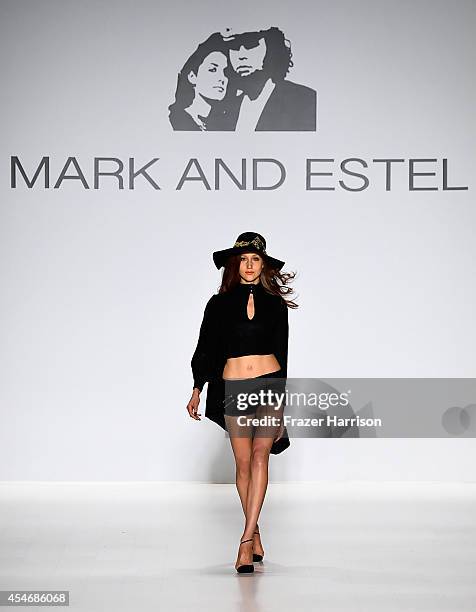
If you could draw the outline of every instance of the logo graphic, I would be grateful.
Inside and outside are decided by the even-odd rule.
[[[201,43],[185,63],[178,75],[175,100],[169,107],[169,120],[174,131],[238,131],[242,132],[265,131],[316,131],[317,94],[315,90],[287,79],[288,73],[293,66],[291,45],[279,28],[271,27],[255,31],[234,31],[229,27],[223,32],[214,33]]]

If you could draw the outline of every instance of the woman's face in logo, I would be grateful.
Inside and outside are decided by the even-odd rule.
[[[196,95],[200,95],[205,98],[216,100],[221,100],[225,97],[228,82],[228,78],[225,73],[228,64],[226,56],[222,53],[218,51],[214,51],[205,57],[196,74],[192,70],[188,76],[189,81],[195,86]]]

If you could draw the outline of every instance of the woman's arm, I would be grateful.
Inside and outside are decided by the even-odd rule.
[[[214,353],[217,321],[216,312],[216,301],[217,295],[213,295],[208,302],[205,308],[204,314],[200,329],[198,341],[191,362],[193,377],[193,386],[201,392],[205,383],[211,379],[212,370],[212,366],[215,357]]]

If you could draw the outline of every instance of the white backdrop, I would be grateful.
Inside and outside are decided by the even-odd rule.
[[[474,2],[307,1],[225,4],[217,2],[83,2],[2,0],[0,17],[2,86],[1,110],[0,373],[0,480],[234,480],[230,443],[213,422],[193,422],[184,410],[192,389],[190,364],[206,299],[219,287],[220,275],[212,264],[211,252],[232,245],[239,232],[256,231],[267,237],[269,253],[286,261],[286,270],[296,270],[298,311],[290,311],[289,377],[474,377],[476,248],[474,203],[476,23]],[[177,72],[196,45],[213,32],[241,21],[280,26],[292,44],[294,64],[288,78],[318,91],[318,130],[310,133],[212,133],[172,132],[166,108],[173,101]],[[290,449],[271,460],[271,480],[369,479],[476,480],[476,453],[474,439],[402,440],[294,440]],[[275,158],[287,168],[286,182],[279,189],[267,191],[240,190],[225,177],[219,190],[213,189],[213,160],[219,157],[238,172],[242,158]],[[93,189],[94,157],[134,158],[137,167],[159,157],[150,171],[162,189],[156,190],[141,176],[131,189],[119,190],[116,178],[106,177]],[[42,175],[30,189],[19,174],[13,188],[9,171],[12,156],[17,156],[30,178],[44,155],[50,158],[50,187],[45,189]],[[306,191],[305,158],[334,158],[320,170],[335,172],[313,184],[335,186],[334,191]],[[212,185],[210,192],[197,180],[175,189],[189,158],[198,158]],[[349,192],[338,185],[343,177],[350,188],[362,187],[362,180],[341,174],[340,161],[357,156],[369,165],[351,167],[369,177],[368,189]],[[90,187],[86,190],[80,180],[68,179],[53,187],[69,156],[76,157]],[[416,176],[415,185],[438,187],[431,191],[409,191],[409,158],[438,160],[416,163],[415,172],[435,172],[435,176]],[[390,191],[385,190],[385,168],[375,158],[397,158]],[[467,190],[443,190],[442,159],[448,159],[448,186],[468,186]],[[274,173],[263,172],[260,180],[271,181]]]

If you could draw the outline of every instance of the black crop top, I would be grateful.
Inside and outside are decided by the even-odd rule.
[[[288,333],[288,306],[282,297],[269,293],[260,282],[255,285],[251,283],[240,283],[228,292],[213,295],[206,305],[196,348],[191,361],[194,384],[201,391],[206,381],[221,377],[227,358],[259,354],[259,355],[274,354],[283,370],[283,377],[287,377]],[[248,319],[247,306],[250,292],[253,293],[255,310],[253,318]]]

